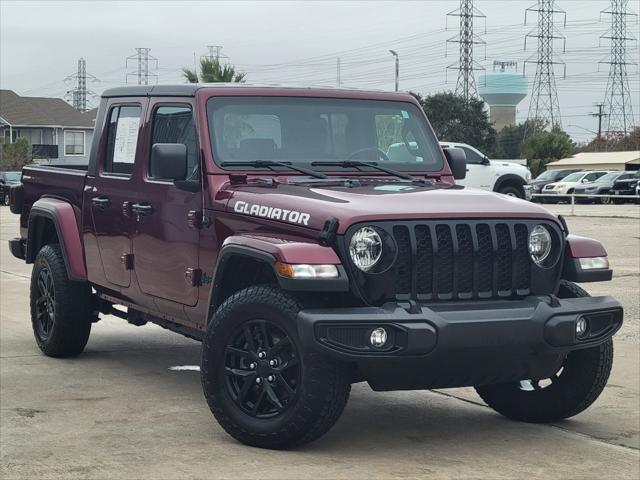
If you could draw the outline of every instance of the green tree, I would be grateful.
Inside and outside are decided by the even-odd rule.
[[[222,64],[217,58],[203,58],[200,62],[200,73],[185,67],[183,69],[183,75],[188,83],[196,83],[200,82],[209,83],[216,83],[220,82],[233,83],[243,83],[246,76],[246,73],[236,71],[234,66],[227,64]]]
[[[567,133],[558,128],[548,131],[543,131],[527,137],[522,145],[521,152],[524,157],[528,159],[528,165],[534,177],[543,171],[548,162],[560,159],[565,158],[573,154],[575,150],[575,145]]]
[[[525,139],[525,135],[530,136],[536,135],[544,131],[545,125],[543,121],[539,120],[528,120],[517,125],[507,126],[502,129],[497,135],[495,154],[495,158],[514,159],[523,158],[522,149],[522,145]]]
[[[17,138],[13,143],[9,143],[2,139],[0,151],[0,170],[4,171],[21,170],[23,166],[29,164],[32,160],[31,148],[27,139],[23,138]]]
[[[472,99],[467,102],[462,97],[450,92],[445,92],[423,97],[417,93],[412,93],[420,103],[428,118],[439,140],[445,141],[467,143],[477,148],[487,155],[492,156],[495,150],[496,132],[489,120],[483,100]]]

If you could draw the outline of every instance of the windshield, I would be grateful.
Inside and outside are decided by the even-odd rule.
[[[562,179],[562,181],[571,182],[576,182],[580,180],[585,174],[582,172],[578,172],[571,174],[566,177]]]
[[[7,182],[19,182],[21,177],[21,173],[19,172],[4,172],[4,176]]]
[[[624,174],[617,172],[614,173],[609,173],[595,180],[594,183],[609,183],[613,181]]]
[[[215,163],[237,161],[274,160],[308,168],[313,161],[313,170],[335,170],[335,166],[322,166],[322,162],[349,160],[372,161],[396,170],[407,171],[439,171],[442,167],[442,156],[437,142],[418,108],[411,103],[367,100],[280,97],[215,97],[208,100],[207,107],[211,142]]]
[[[535,180],[552,180],[556,178],[557,178],[557,172],[549,170],[548,170],[539,175]]]

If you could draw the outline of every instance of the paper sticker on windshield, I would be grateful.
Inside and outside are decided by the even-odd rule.
[[[417,188],[413,186],[399,185],[381,185],[383,186],[378,186],[374,187],[374,190],[387,191],[391,191],[395,192],[400,191],[407,191],[414,190]]]
[[[405,119],[409,119],[409,115],[407,111],[403,110],[401,112],[403,118]]]

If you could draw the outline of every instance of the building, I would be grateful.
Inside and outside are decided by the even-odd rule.
[[[549,170],[567,169],[596,170],[636,170],[640,169],[640,149],[633,151],[611,152],[589,152],[579,153],[571,157],[548,163],[545,167]]]
[[[77,164],[88,164],[89,151],[92,139],[96,113],[95,109],[85,113],[81,113],[63,100],[58,98],[30,97],[23,97],[10,90],[0,90],[0,138],[9,143],[13,143],[19,138],[25,138],[31,146],[33,157],[35,161],[45,162],[54,160],[60,163]]]

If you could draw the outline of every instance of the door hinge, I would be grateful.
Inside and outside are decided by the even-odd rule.
[[[190,210],[187,215],[188,219],[188,225],[190,228],[201,229],[203,226],[203,212],[200,211]]]
[[[187,268],[185,272],[185,280],[187,284],[194,287],[201,286],[202,282],[202,270],[198,268]]]
[[[124,254],[120,257],[121,263],[124,266],[125,270],[133,270],[134,264],[134,255],[132,254]]]

